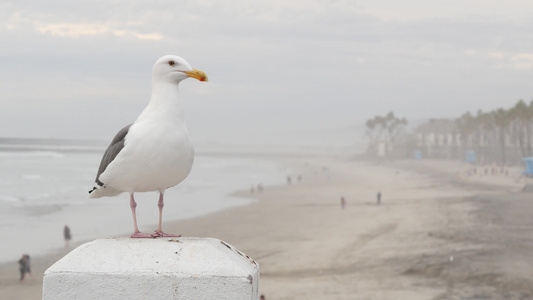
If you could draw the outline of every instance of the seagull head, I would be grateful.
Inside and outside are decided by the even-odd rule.
[[[185,79],[190,78],[194,78],[200,81],[208,81],[206,74],[202,71],[197,70],[191,67],[189,63],[181,57],[173,55],[166,55],[157,60],[153,68],[153,80],[160,81],[165,81],[173,83],[178,83]]]

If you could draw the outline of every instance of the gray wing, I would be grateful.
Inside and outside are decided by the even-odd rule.
[[[106,170],[107,166],[111,163],[124,147],[125,138],[132,124],[129,124],[118,132],[105,152],[99,167],[95,181],[99,186],[103,186],[103,183],[99,179],[100,175]]]

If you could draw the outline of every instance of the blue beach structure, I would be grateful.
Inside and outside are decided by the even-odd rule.
[[[530,177],[533,177],[533,157],[527,157],[522,160],[524,161],[526,166],[526,170],[523,173],[523,175]]]
[[[475,163],[476,161],[476,155],[475,151],[471,150],[467,150],[465,154],[465,161],[471,163]]]
[[[422,159],[422,152],[419,150],[415,150],[413,156],[413,157],[415,160],[419,160]]]

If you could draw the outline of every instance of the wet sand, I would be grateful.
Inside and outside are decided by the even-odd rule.
[[[428,162],[364,163],[342,158],[283,159],[303,176],[300,184],[293,175],[292,184],[266,188],[264,192],[252,194],[260,200],[250,205],[231,209],[204,217],[166,224],[167,231],[190,236],[216,237],[233,245],[260,263],[261,267],[260,291],[268,300],[289,299],[533,299],[533,218],[529,215],[533,210],[532,194],[520,192],[524,181],[516,181],[517,170],[509,176],[498,175],[474,178],[465,176],[465,165],[448,162]],[[42,272],[67,252],[61,249],[57,254],[32,258],[32,268],[35,279],[19,283],[16,262],[0,267],[0,299],[41,299]],[[376,191],[383,193],[381,206],[376,204]],[[341,209],[340,197],[347,199],[346,209]],[[250,191],[243,191],[236,194],[249,197]]]

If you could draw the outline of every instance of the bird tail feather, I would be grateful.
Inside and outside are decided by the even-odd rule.
[[[96,186],[90,191],[89,192],[89,198],[95,198],[116,196],[123,192],[110,187],[100,186]]]

